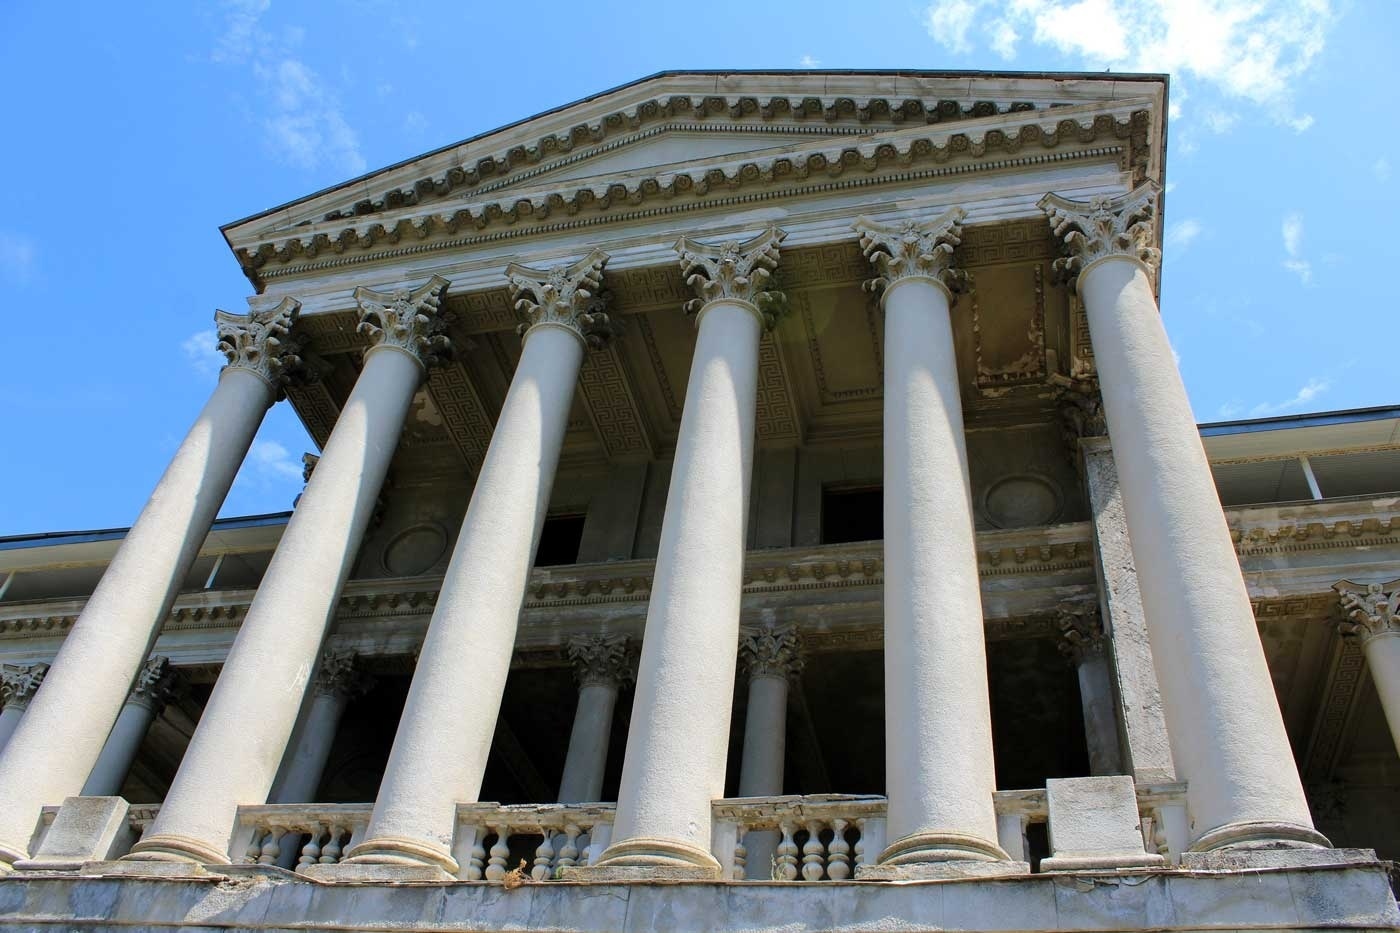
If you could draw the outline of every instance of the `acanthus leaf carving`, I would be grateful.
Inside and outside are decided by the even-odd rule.
[[[287,384],[304,369],[301,353],[301,342],[290,333],[298,318],[301,305],[296,299],[285,297],[275,308],[243,315],[217,310],[215,316],[218,350],[227,360],[226,368],[246,370],[262,378],[271,386],[279,399],[284,395]]]
[[[318,695],[346,698],[353,697],[367,692],[373,686],[373,679],[363,671],[360,665],[358,652],[350,651],[340,651],[329,649],[322,654],[321,662],[314,679],[313,688]]]
[[[5,708],[26,709],[41,685],[49,669],[49,665],[43,662],[25,665],[5,664],[0,667],[0,704]]]
[[[961,288],[965,281],[965,273],[951,267],[954,250],[961,242],[961,222],[967,214],[961,207],[953,206],[934,219],[922,223],[911,218],[894,223],[881,223],[864,216],[858,217],[852,227],[859,234],[861,248],[868,261],[874,266],[878,275],[864,283],[867,291],[880,292],[902,279],[915,276],[933,279],[942,283],[951,291]]]
[[[159,712],[169,702],[179,685],[176,670],[171,664],[168,657],[157,655],[147,659],[138,672],[137,677],[127,701],[144,704]]]
[[[1400,635],[1400,578],[1386,583],[1375,582],[1362,584],[1344,580],[1334,584],[1333,589],[1338,593],[1341,606],[1345,617],[1339,625],[1339,630],[1343,636],[1355,638],[1364,644],[1368,640],[1385,634]]]
[[[566,654],[574,669],[578,686],[598,685],[621,687],[634,677],[635,650],[627,636],[616,634],[590,634],[571,637],[566,644]]]
[[[612,335],[612,324],[605,311],[606,297],[602,292],[602,274],[609,257],[602,249],[596,249],[570,265],[561,264],[544,271],[511,262],[506,269],[514,310],[521,319],[517,332],[523,337],[533,327],[544,325],[562,326],[574,332],[590,346],[598,349]]]
[[[360,309],[360,319],[356,332],[369,337],[375,346],[393,346],[414,356],[425,367],[436,366],[451,357],[452,345],[445,332],[449,319],[440,309],[449,281],[435,274],[428,282],[415,289],[401,289],[390,292],[382,292],[362,286],[355,288],[353,295]]]
[[[1138,260],[1150,270],[1155,270],[1161,262],[1161,251],[1153,245],[1155,238],[1155,217],[1160,186],[1149,179],[1127,194],[1118,197],[1094,196],[1088,202],[1071,200],[1052,193],[1044,196],[1038,203],[1049,219],[1055,236],[1063,240],[1068,254],[1055,261],[1054,270],[1067,278],[1073,278],[1095,261],[1113,256],[1125,256]]]
[[[739,663],[749,679],[766,676],[786,679],[796,676],[804,666],[802,637],[796,625],[790,623],[778,625],[741,626],[739,645]]]
[[[1105,646],[1105,632],[1097,599],[1087,598],[1067,601],[1059,606],[1056,615],[1056,623],[1060,636],[1058,644],[1060,652],[1076,664],[1082,663],[1085,659],[1103,653]]]
[[[688,313],[696,313],[709,303],[722,300],[736,301],[750,305],[762,316],[765,327],[772,328],[787,309],[786,295],[771,288],[771,279],[779,259],[779,246],[787,233],[773,225],[764,230],[744,241],[730,240],[718,244],[704,243],[683,236],[675,245],[685,282],[700,296],[686,302],[683,309]]]

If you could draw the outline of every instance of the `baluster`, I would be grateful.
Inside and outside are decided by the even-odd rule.
[[[481,881],[484,877],[484,869],[486,858],[486,851],[483,844],[488,828],[484,827],[479,827],[470,850],[469,860],[466,872],[468,881]]]
[[[773,880],[793,881],[798,877],[797,861],[798,848],[793,839],[796,828],[794,823],[784,821],[780,826],[782,838],[777,850],[776,864],[776,871],[779,876]]]
[[[248,864],[258,864],[262,851],[263,831],[259,828],[255,828],[252,833],[249,844],[246,850],[244,860]]]
[[[824,825],[820,820],[810,819],[806,824],[808,838],[802,848],[803,855],[801,872],[804,879],[809,882],[821,880],[825,867],[825,849],[819,837]]]
[[[848,879],[851,873],[850,846],[845,837],[846,830],[850,824],[846,819],[832,819],[833,836],[828,848],[827,876],[834,881],[840,881]]]
[[[741,823],[737,826],[732,875],[733,880],[744,880],[746,875],[747,848],[744,842],[748,828],[746,824]]]
[[[537,828],[542,835],[542,842],[536,849],[534,862],[530,872],[531,877],[537,881],[550,880],[554,855],[554,850],[551,840],[551,833],[548,827],[541,826]]]
[[[559,851],[557,862],[557,867],[561,870],[573,867],[577,864],[579,849],[577,843],[582,830],[576,824],[566,823],[564,844]]]
[[[337,864],[340,860],[343,850],[341,841],[346,832],[345,828],[336,824],[331,824],[328,838],[325,845],[320,849],[319,864]]]
[[[497,838],[490,850],[489,862],[485,871],[486,880],[497,882],[501,881],[508,872],[509,849],[508,845],[509,827],[505,825],[491,828],[497,833]]]
[[[319,842],[324,829],[318,824],[311,824],[308,829],[309,834],[307,841],[301,850],[298,860],[298,868],[308,865],[318,864],[323,850]]]
[[[272,827],[265,837],[257,863],[267,865],[272,865],[276,864],[280,855],[281,841],[286,832],[284,828]]]

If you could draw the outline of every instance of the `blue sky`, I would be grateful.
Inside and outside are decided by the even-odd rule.
[[[215,382],[211,316],[215,307],[241,311],[250,288],[217,231],[220,225],[362,173],[657,71],[688,68],[873,68],[1166,71],[1173,75],[1162,311],[1200,421],[1397,403],[1395,270],[1400,253],[1386,229],[1400,207],[1400,132],[1388,113],[1400,76],[1400,3],[1389,0],[953,0],[706,4],[287,2],[112,4],[9,1],[0,8],[0,59],[7,63],[6,138],[0,168],[10,187],[0,221],[0,294],[5,295],[0,377],[5,419],[0,458],[0,534],[129,525]],[[284,510],[300,488],[300,454],[311,447],[288,405],[271,411],[222,513],[232,515]]]

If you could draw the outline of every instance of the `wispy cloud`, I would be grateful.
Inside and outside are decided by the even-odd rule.
[[[799,61],[799,67],[806,69],[815,68],[821,64],[820,60],[809,54],[804,54]]]
[[[24,285],[31,281],[35,272],[37,257],[37,246],[30,237],[15,232],[0,230],[0,281],[14,285]]]
[[[1250,415],[1254,417],[1264,417],[1296,411],[1306,406],[1329,389],[1329,383],[1326,379],[1310,378],[1306,384],[1291,398],[1275,403],[1262,403],[1255,406],[1250,410]]]
[[[284,445],[276,441],[259,438],[254,440],[234,480],[231,495],[255,493],[258,502],[274,501],[278,493],[285,495],[286,507],[290,507],[291,503],[303,486],[303,465],[299,456],[295,458]]]
[[[187,361],[199,376],[209,379],[215,379],[227,361],[217,349],[218,339],[216,331],[211,328],[192,334],[181,343],[181,350]]]
[[[1202,225],[1196,219],[1188,218],[1171,225],[1167,230],[1165,236],[1165,243],[1169,248],[1184,249],[1202,233]]]
[[[1392,172],[1391,165],[1387,157],[1379,157],[1372,166],[1372,172],[1378,181],[1385,182],[1390,179]]]
[[[217,63],[247,68],[259,89],[258,99],[266,103],[268,110],[258,118],[265,147],[275,159],[299,168],[313,169],[325,163],[350,174],[361,174],[367,165],[360,152],[357,136],[345,118],[333,88],[295,52],[306,34],[301,28],[289,27],[275,33],[262,22],[272,0],[226,0],[225,30],[216,42],[210,58]]]
[[[1312,116],[1298,113],[1292,105],[1296,86],[1323,49],[1334,18],[1331,0],[931,0],[923,11],[923,22],[932,38],[954,53],[968,53],[983,44],[1008,61],[1016,57],[1019,43],[1028,42],[1077,59],[1087,67],[1134,71],[1166,72],[1218,90],[1227,98],[1258,105],[1283,124],[1301,132],[1312,124]],[[1237,118],[1233,111],[1219,107],[1206,116],[1207,125],[1217,132],[1227,132]]]
[[[1286,216],[1282,223],[1281,231],[1286,258],[1283,262],[1283,267],[1297,274],[1304,284],[1310,284],[1312,277],[1311,263],[1302,256],[1302,244],[1304,233],[1304,222],[1301,214],[1296,212]]]

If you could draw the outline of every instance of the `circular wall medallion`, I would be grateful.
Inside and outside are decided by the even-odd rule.
[[[990,523],[1000,528],[1011,528],[1044,525],[1054,522],[1060,515],[1063,502],[1059,489],[1045,477],[1034,474],[1018,474],[999,479],[989,486],[983,496],[984,513]]]
[[[385,547],[382,557],[382,564],[387,572],[396,576],[414,576],[425,572],[434,566],[446,551],[447,535],[441,527],[434,523],[422,523],[405,529],[393,537]]]

